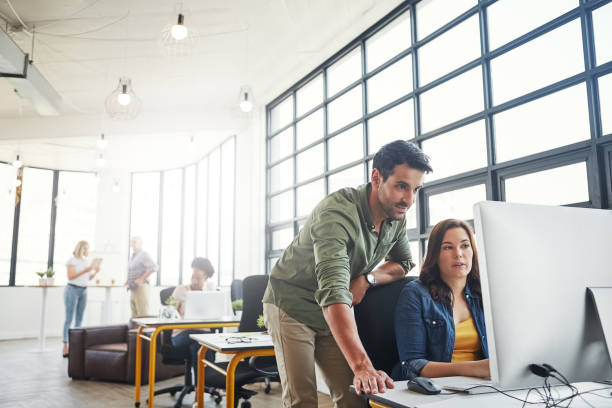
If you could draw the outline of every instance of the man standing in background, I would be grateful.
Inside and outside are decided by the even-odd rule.
[[[149,315],[149,308],[150,288],[148,279],[150,275],[157,271],[158,267],[149,254],[142,249],[142,239],[136,236],[131,239],[130,243],[132,250],[132,254],[128,266],[128,271],[127,286],[131,293],[130,298],[130,302],[132,317],[139,317]]]

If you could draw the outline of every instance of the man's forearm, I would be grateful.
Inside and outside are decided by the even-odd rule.
[[[391,261],[387,261],[379,267],[372,271],[376,279],[376,285],[387,284],[396,281],[405,277],[406,273],[405,269],[399,263]]]
[[[323,308],[323,315],[329,326],[333,336],[350,367],[354,372],[360,369],[372,367],[371,362],[359,338],[354,316],[347,304],[333,304]]]

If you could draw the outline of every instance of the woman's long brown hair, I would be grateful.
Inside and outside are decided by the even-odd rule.
[[[475,240],[471,228],[466,222],[455,219],[447,219],[435,225],[430,234],[427,248],[427,252],[421,268],[419,279],[428,290],[430,294],[435,301],[445,303],[449,305],[453,305],[452,291],[442,279],[440,275],[440,270],[438,265],[438,261],[440,254],[442,241],[447,230],[455,228],[460,228],[464,229],[469,237],[471,246],[473,251],[472,268],[467,277],[466,285],[468,285],[471,291],[481,297],[481,289],[477,250],[475,244]]]

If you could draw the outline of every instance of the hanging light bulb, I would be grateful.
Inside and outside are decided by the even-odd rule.
[[[128,106],[131,101],[131,96],[128,94],[127,89],[127,84],[123,84],[121,92],[118,94],[117,99],[118,103],[123,106]]]
[[[118,119],[134,119],[139,114],[142,104],[140,100],[134,92],[129,78],[123,77],[119,79],[119,83],[117,87],[106,99],[105,104],[106,112],[111,118]]]
[[[96,165],[98,168],[102,168],[105,166],[106,162],[106,161],[103,156],[103,154],[100,154],[98,158],[96,160]]]
[[[23,165],[23,161],[20,160],[20,156],[18,155],[17,154],[15,161],[13,161],[12,166],[17,169],[21,168]]]
[[[251,111],[253,107],[252,96],[252,92],[248,86],[242,86],[240,90],[240,94],[239,103],[240,109],[244,112],[249,112]]]
[[[112,192],[115,193],[119,193],[120,191],[120,186],[118,180],[115,180],[113,185],[112,188]]]
[[[100,137],[101,138],[97,140],[97,147],[102,150],[103,150],[107,147],[108,143],[108,142],[105,138],[104,134],[102,133]]]
[[[188,29],[184,24],[184,18],[183,14],[179,13],[178,15],[178,19],[177,24],[173,25],[171,29],[171,34],[173,38],[179,41],[183,40],[187,37],[188,33]]]
[[[21,186],[22,182],[20,178],[19,180],[18,178],[14,180],[14,187],[18,187]]]

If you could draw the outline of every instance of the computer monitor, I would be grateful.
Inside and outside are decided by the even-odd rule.
[[[586,287],[612,287],[612,211],[580,208],[516,204],[501,202],[481,202],[474,205],[474,222],[481,277],[483,301],[490,359],[491,380],[503,388],[542,386],[543,379],[532,374],[528,368],[531,363],[547,363],[566,376],[570,382],[608,380],[612,379],[612,366],[597,311]],[[598,310],[610,317],[612,310]]]

